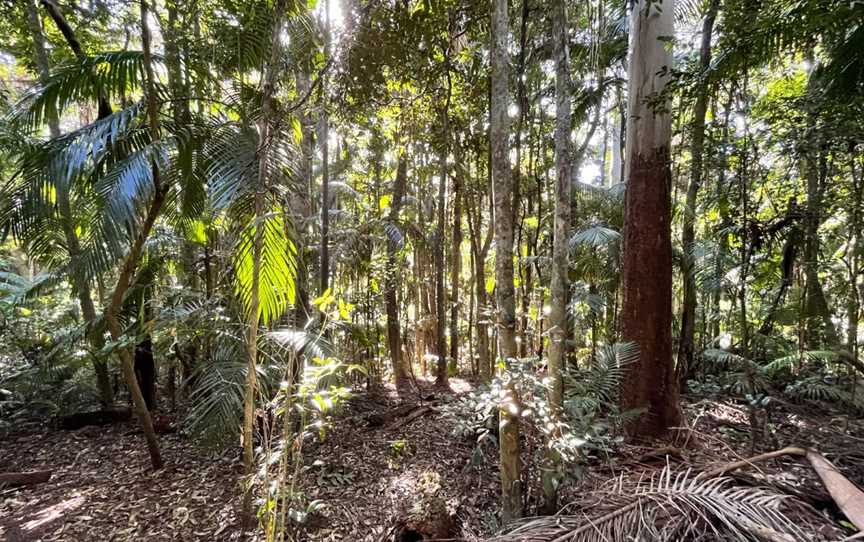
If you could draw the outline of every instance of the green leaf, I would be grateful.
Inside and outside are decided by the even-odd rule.
[[[248,314],[251,309],[251,299],[254,262],[254,248],[257,227],[262,229],[258,296],[259,300],[259,317],[264,325],[283,314],[295,300],[296,258],[296,247],[290,236],[286,234],[286,225],[281,215],[272,213],[253,221],[242,233],[234,257],[236,290]]]

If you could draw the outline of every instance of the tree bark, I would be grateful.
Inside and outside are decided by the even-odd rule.
[[[489,342],[489,330],[488,321],[490,313],[488,303],[486,288],[486,261],[491,244],[494,227],[490,222],[485,238],[481,244],[482,209],[467,205],[466,210],[470,234],[469,238],[473,255],[472,262],[474,266],[474,283],[476,302],[478,372],[481,382],[487,383],[493,374]],[[484,197],[478,198],[474,201],[481,201],[486,198],[484,192]]]
[[[515,331],[516,327],[513,258],[513,192],[509,150],[509,130],[510,124],[508,116],[509,96],[508,68],[509,56],[507,51],[509,31],[508,0],[494,0],[491,17],[491,68],[490,139],[491,147],[495,222],[496,266],[496,297],[500,367],[508,367],[516,357]],[[513,385],[507,385],[499,413],[500,470],[502,493],[502,518],[505,522],[521,517],[523,512],[518,412],[519,398]],[[506,380],[506,369],[501,369],[502,375]]]
[[[442,149],[439,157],[440,165],[437,205],[437,219],[435,249],[435,270],[436,300],[437,365],[436,386],[443,387],[448,387],[446,338],[445,334],[446,324],[446,301],[445,276],[446,270],[445,253],[446,189],[448,174],[448,167],[447,162],[450,149],[450,134],[449,111],[452,89],[452,82],[450,74],[449,53],[449,42],[444,48],[445,69],[447,82],[445,103],[441,113],[442,123]]]
[[[648,102],[664,90],[671,67],[671,55],[663,39],[673,36],[673,1],[667,0],[657,3],[650,0],[640,0],[631,7],[628,75],[630,87],[626,149],[625,176],[627,180],[623,250],[621,330],[623,340],[635,343],[640,351],[640,360],[627,368],[621,392],[622,410],[645,409],[645,413],[626,428],[631,436],[661,436],[680,423],[677,384],[674,377],[671,336],[672,318],[672,263],[669,147],[671,138],[671,121],[664,102],[653,108]]]
[[[330,260],[329,255],[329,207],[330,203],[329,186],[329,122],[326,73],[324,73],[321,85],[321,100],[322,104],[321,119],[323,135],[321,139],[322,155],[322,190],[321,213],[321,237],[320,260],[320,291],[322,295],[329,287]],[[325,0],[325,36],[324,51],[326,60],[330,61],[330,35],[329,0]]]
[[[698,88],[691,127],[691,176],[686,196],[682,230],[683,267],[682,271],[683,287],[683,302],[676,371],[678,383],[682,390],[686,387],[687,379],[693,363],[696,310],[697,306],[697,286],[695,280],[695,262],[693,256],[693,246],[695,239],[696,200],[703,181],[705,125],[709,95],[708,82],[703,79]],[[719,0],[711,0],[703,21],[699,67],[701,75],[709,69],[711,61],[711,43],[713,28],[719,5]]]
[[[570,141],[571,125],[571,94],[569,68],[569,45],[566,0],[555,0],[552,7],[555,73],[556,116],[554,137],[556,170],[552,267],[549,325],[548,377],[551,381],[548,394],[550,415],[554,421],[559,418],[563,400],[563,389],[562,372],[564,355],[566,350],[567,311],[570,287],[568,278],[569,232],[571,213],[572,158]],[[543,477],[544,504],[542,510],[547,514],[555,514],[558,508],[557,489],[559,478],[560,458],[549,443]],[[553,439],[559,435],[553,434]]]
[[[453,219],[450,261],[450,318],[449,322],[450,328],[450,358],[451,366],[454,370],[458,368],[459,343],[458,336],[460,275],[461,271],[462,219],[462,170],[462,158],[458,143],[454,149],[456,156],[456,164],[453,176]]]
[[[820,149],[811,151],[817,157],[805,160],[804,167],[807,186],[807,198],[803,260],[806,289],[805,304],[805,348],[810,349],[818,349],[825,345],[839,345],[839,338],[831,320],[831,312],[819,276],[820,245],[819,230],[822,220],[824,185],[827,174],[826,158],[823,151]]]
[[[387,269],[385,275],[385,296],[388,342],[395,383],[398,389],[404,389],[408,386],[410,376],[402,352],[402,345],[397,294],[401,283],[397,266],[397,254],[399,247],[395,240],[388,237],[387,244]],[[404,155],[399,157],[390,210],[389,221],[394,226],[399,225],[399,218],[406,188],[407,174],[407,161]]]

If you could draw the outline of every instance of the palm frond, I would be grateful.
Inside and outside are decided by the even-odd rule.
[[[294,302],[295,296],[296,260],[296,248],[292,235],[286,235],[286,224],[281,214],[271,213],[252,221],[242,232],[235,252],[234,261],[236,290],[248,313],[250,307],[252,287],[254,248],[257,227],[262,229],[262,244],[259,285],[259,315],[264,325],[277,318]]]
[[[571,542],[680,541],[713,539],[757,542],[763,540],[766,532],[773,532],[779,536],[790,536],[795,540],[806,539],[795,523],[781,511],[783,497],[764,489],[735,487],[730,485],[729,479],[721,478],[699,480],[690,470],[676,473],[666,468],[648,481],[634,483],[621,480],[613,490],[603,495],[594,506],[583,508],[587,511],[578,515],[561,515],[529,519],[519,524],[506,533],[490,540],[497,542],[536,542],[567,541]]]
[[[825,362],[836,361],[838,357],[837,353],[833,351],[805,351],[802,352],[776,358],[763,366],[763,370],[770,374],[790,369],[795,365],[805,362]]]
[[[37,128],[43,124],[49,111],[61,112],[74,103],[96,100],[101,96],[110,98],[130,91],[140,86],[143,63],[143,53],[139,51],[117,51],[99,53],[58,68],[44,85],[38,86],[27,93],[12,109],[9,119],[15,122],[23,122],[31,128]],[[157,63],[161,59],[156,57]]]
[[[574,247],[578,245],[586,245],[592,247],[603,247],[618,242],[621,236],[619,232],[600,224],[596,224],[579,231],[570,239],[570,246]]]

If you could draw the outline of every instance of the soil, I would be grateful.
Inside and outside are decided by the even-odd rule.
[[[450,392],[435,389],[431,382],[420,381],[420,393],[400,400],[392,386],[354,396],[318,440],[305,445],[303,465],[296,483],[305,502],[318,501],[323,505],[300,526],[299,539],[313,542],[418,540],[415,530],[435,531],[453,539],[479,540],[497,530],[497,452],[493,445],[480,448],[471,440],[456,436],[440,405],[445,399],[471,390],[470,383],[453,379]],[[65,431],[39,426],[21,430],[0,440],[0,471],[54,470],[50,482],[26,487],[0,489],[0,541],[209,541],[258,540],[261,534],[243,537],[237,521],[241,472],[238,449],[216,454],[205,452],[180,433],[160,437],[167,468],[152,473],[142,437],[130,423]],[[587,467],[562,490],[562,503],[583,502],[596,488],[599,494],[625,478],[644,478],[668,465],[677,470],[702,470],[750,456],[750,433],[746,407],[732,402],[702,399],[685,406],[688,427],[681,428],[673,441],[622,445],[606,455],[589,455]],[[773,408],[767,433],[758,441],[756,453],[788,445],[813,447],[830,459],[846,477],[860,485],[864,479],[864,421],[834,410],[785,404]],[[730,483],[768,487],[789,495],[785,512],[817,540],[837,540],[854,532],[845,528],[836,506],[806,463],[797,458],[781,458],[734,473]],[[407,400],[427,408],[419,416],[400,416],[381,425],[369,423],[369,417],[394,411]],[[538,450],[540,436],[526,433],[526,454]],[[528,497],[537,499],[531,488],[538,473],[530,473]]]

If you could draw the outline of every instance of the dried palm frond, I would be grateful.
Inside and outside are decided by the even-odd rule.
[[[580,514],[534,518],[524,521],[490,542],[629,542],[705,540],[761,541],[768,540],[801,540],[806,539],[792,520],[786,517],[780,509],[782,496],[759,488],[730,487],[729,479],[721,478],[698,480],[690,470],[674,473],[666,467],[659,475],[633,484],[620,479],[612,491],[604,494]]]

